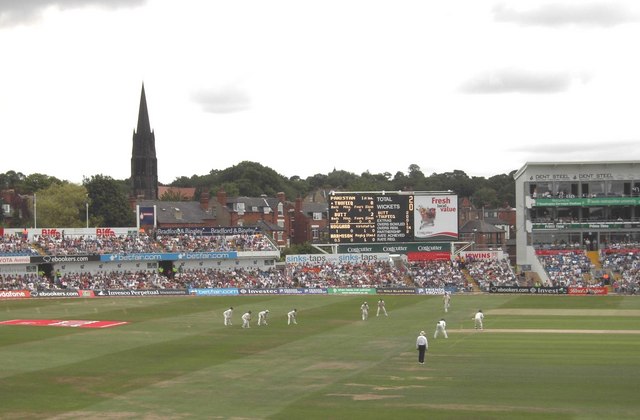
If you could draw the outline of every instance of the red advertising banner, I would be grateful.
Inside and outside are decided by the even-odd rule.
[[[608,248],[601,251],[605,254],[633,254],[640,253],[640,249],[635,248],[617,249],[612,248]]]
[[[567,287],[567,295],[607,295],[609,290],[605,287]]]
[[[535,251],[536,256],[537,255],[551,255],[570,254],[584,254],[584,250],[541,250],[539,249]]]
[[[29,290],[0,290],[0,299],[15,298],[27,298],[31,297],[30,292]]]
[[[409,261],[432,261],[451,260],[451,252],[408,252],[407,257]]]

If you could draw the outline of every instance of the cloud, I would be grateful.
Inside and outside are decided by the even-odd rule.
[[[544,4],[532,9],[523,11],[513,9],[506,6],[502,3],[496,5],[493,9],[493,13],[495,21],[515,23],[522,25],[545,26],[553,27],[567,25],[578,25],[602,27],[610,27],[627,23],[637,22],[640,16],[629,9],[624,5],[614,2],[580,2],[575,4],[568,4],[554,3]]]
[[[460,89],[463,93],[477,94],[520,93],[536,93],[545,94],[562,92],[568,90],[575,77],[585,83],[589,78],[586,76],[575,76],[566,72],[535,72],[519,69],[508,68],[510,69],[499,69],[482,73],[464,83]]]
[[[621,160],[621,157],[635,160],[640,152],[638,140],[618,140],[614,141],[588,143],[582,142],[578,143],[558,142],[545,144],[541,143],[529,144],[522,144],[517,147],[509,149],[510,151],[526,155],[528,161],[599,161],[606,160],[614,161]]]
[[[205,112],[218,114],[223,113],[228,113],[239,112],[250,108],[251,104],[251,99],[247,92],[235,85],[229,85],[218,88],[214,88],[198,91],[192,95],[193,101],[200,105]]]
[[[59,10],[75,9],[94,6],[107,9],[130,8],[136,7],[145,4],[147,0],[0,0],[0,27],[31,23],[39,19],[46,8],[55,8]]]

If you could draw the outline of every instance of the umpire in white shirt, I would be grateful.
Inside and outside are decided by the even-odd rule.
[[[418,336],[416,342],[416,347],[418,351],[418,361],[420,364],[424,364],[425,356],[425,354],[428,348],[428,341],[426,336],[425,331],[421,331]]]

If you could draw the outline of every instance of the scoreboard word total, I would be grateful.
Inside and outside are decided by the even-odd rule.
[[[364,193],[333,193],[329,198],[329,219],[330,241],[334,243],[396,242],[414,241],[414,220],[415,200],[414,195],[404,194]]]

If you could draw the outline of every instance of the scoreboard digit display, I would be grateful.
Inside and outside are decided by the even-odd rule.
[[[335,193],[329,197],[330,238],[332,243],[396,242],[413,241],[413,214],[414,208],[413,195],[361,194]]]
[[[457,199],[455,195],[402,193],[347,193],[340,192],[329,195],[329,226],[330,242],[336,244],[381,242],[379,243],[410,242],[426,239],[457,239]]]

